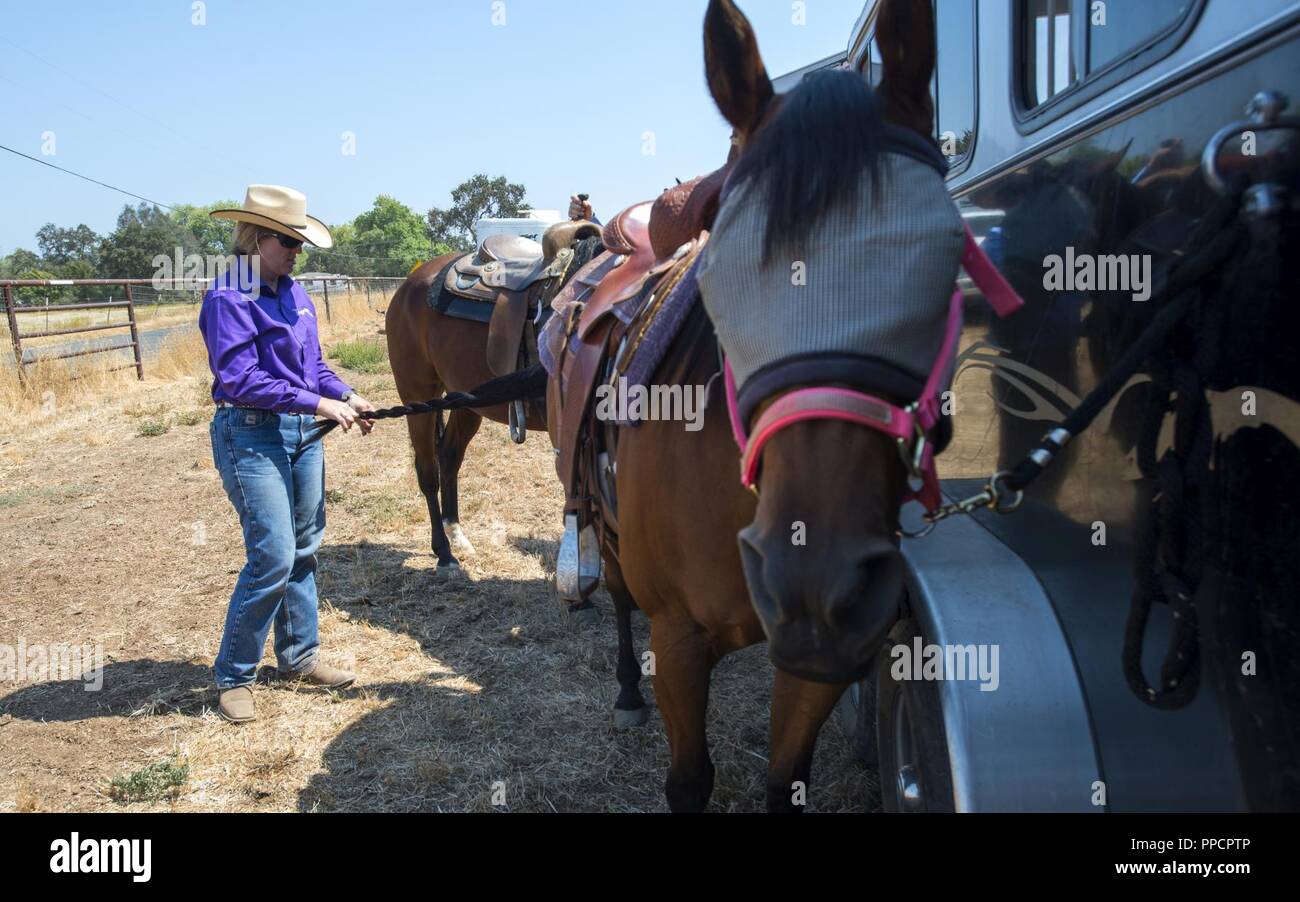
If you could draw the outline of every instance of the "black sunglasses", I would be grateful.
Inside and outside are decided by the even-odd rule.
[[[288,249],[299,249],[305,243],[301,240],[277,233],[271,233],[271,237],[275,237],[283,248]]]

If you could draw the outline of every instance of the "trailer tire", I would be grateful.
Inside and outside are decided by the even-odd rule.
[[[875,669],[877,739],[882,805],[886,812],[953,812],[955,808],[947,742],[938,685],[933,680],[895,680],[891,674],[892,657],[889,650],[896,645],[910,646],[920,634],[916,622],[906,618],[895,625],[877,658]]]
[[[866,767],[876,768],[879,764],[877,737],[877,692],[874,670],[866,678],[847,687],[836,705],[836,715],[843,733],[855,757]]]

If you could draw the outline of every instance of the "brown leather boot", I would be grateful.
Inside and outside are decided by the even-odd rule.
[[[318,659],[314,666],[306,672],[300,673],[277,671],[279,678],[283,681],[305,688],[343,689],[351,685],[356,679],[355,674],[338,669],[325,664]]]
[[[251,689],[247,685],[222,691],[218,707],[218,715],[230,723],[245,723],[255,719],[254,701]]]

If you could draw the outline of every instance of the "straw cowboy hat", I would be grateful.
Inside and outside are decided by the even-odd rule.
[[[328,228],[319,220],[307,215],[305,194],[290,188],[273,185],[249,185],[242,208],[211,211],[210,216],[215,219],[229,220],[252,223],[292,236],[316,247],[326,249],[332,247],[332,239]]]

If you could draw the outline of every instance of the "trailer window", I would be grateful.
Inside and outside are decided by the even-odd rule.
[[[875,87],[879,87],[883,71],[883,60],[880,54],[875,35],[873,33],[868,43],[868,53],[864,63],[863,72],[869,83]]]
[[[1025,75],[1025,94],[1029,107],[1038,106],[1065,90],[1079,80],[1071,37],[1071,0],[1026,0],[1024,17]]]
[[[1096,85],[1130,58],[1171,45],[1176,40],[1179,27],[1204,0],[1018,0],[1017,40],[1020,56],[1020,108],[1029,112],[1066,92],[1088,84]]]
[[[974,56],[976,36],[974,0],[936,0],[935,6],[937,29],[937,56],[934,92],[936,112],[936,137],[951,162],[965,156],[970,148],[975,128],[976,77]]]
[[[1138,2],[1119,0],[1088,0],[1088,72],[1097,71],[1159,34],[1182,18],[1191,6],[1191,0],[1142,0]]]

